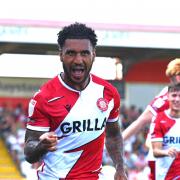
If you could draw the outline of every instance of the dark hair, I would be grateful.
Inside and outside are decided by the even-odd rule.
[[[64,44],[66,39],[89,39],[93,47],[95,48],[97,43],[97,35],[96,35],[94,30],[93,29],[86,26],[85,24],[79,23],[75,22],[77,23],[72,24],[68,26],[65,26],[58,34],[58,41],[57,39],[59,47],[61,50]]]
[[[180,83],[171,83],[168,87],[168,92],[180,91]]]

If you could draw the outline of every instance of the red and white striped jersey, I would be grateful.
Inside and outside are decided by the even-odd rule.
[[[106,81],[94,75],[91,75],[91,79],[88,85],[84,90],[80,91],[75,90],[65,84],[59,75],[42,86],[41,90],[32,98],[29,104],[29,122],[26,124],[28,129],[39,131],[55,131],[59,139],[56,152],[48,152],[43,158],[43,164],[38,172],[39,179],[44,180],[50,179],[53,180],[57,180],[65,178],[68,179],[86,179],[97,180],[101,167],[106,123],[116,122],[119,118],[120,98],[117,89]]]
[[[163,144],[163,149],[167,149],[171,147],[173,147],[177,149],[177,151],[180,151],[180,132],[179,134],[180,126],[180,118],[174,118],[170,117],[169,113],[169,109],[167,110],[162,112],[158,114],[155,120],[155,125],[154,130],[151,137],[152,142],[157,142],[155,141],[162,142]],[[167,180],[180,179],[180,152],[178,156],[179,157],[173,158],[168,156],[156,158],[156,179],[159,180]]]
[[[147,137],[147,141],[150,141],[151,139],[151,134],[153,131],[155,124],[155,122],[154,121],[157,114],[169,108],[169,103],[167,97],[168,88],[166,85],[166,87],[162,89],[160,93],[152,100],[148,106],[147,105],[148,110],[150,110],[153,115],[154,115],[151,121],[150,128],[149,126],[149,131]],[[148,156],[147,157],[148,160],[151,161],[155,161],[156,158],[153,155],[152,148],[150,147]]]
[[[148,106],[148,109],[155,115],[158,113],[163,111],[169,108],[169,105],[167,97],[168,87],[164,87],[166,88],[162,88],[164,89],[152,100]]]

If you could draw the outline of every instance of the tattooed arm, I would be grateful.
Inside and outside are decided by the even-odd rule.
[[[111,158],[112,159],[116,169],[115,178],[115,180],[127,180],[127,178],[124,167],[123,154],[123,141],[120,129],[118,122],[114,122],[112,123],[107,123],[106,128],[106,147],[109,154]]]
[[[42,157],[45,154],[49,151],[54,151],[56,150],[57,138],[57,137],[54,132],[47,132],[35,131],[27,129],[26,131],[25,138],[25,143],[24,152],[26,160],[30,163],[34,163],[39,161]]]

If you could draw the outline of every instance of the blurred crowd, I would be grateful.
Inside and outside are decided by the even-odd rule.
[[[135,135],[130,138],[125,142],[124,143],[124,158],[127,169],[128,177],[129,180],[149,180],[150,170],[148,166],[148,154],[149,150],[146,145],[146,139],[148,132],[149,128],[148,126],[143,128],[139,134]],[[142,113],[143,109],[139,109],[134,105],[129,106],[131,107],[126,107],[124,104],[121,108],[120,120],[122,131],[128,127],[132,122],[138,118],[141,113]],[[108,165],[113,166],[113,164],[105,148],[104,147],[103,165],[107,166]]]
[[[32,165],[25,161],[23,150],[24,143],[25,129],[27,118],[27,107],[24,107],[20,104],[18,104],[14,107],[10,107],[4,104],[0,106],[0,136],[4,141],[8,149],[10,154],[17,166],[23,176],[28,179],[35,179],[36,174],[35,172],[39,165],[38,163]],[[130,138],[124,145],[124,158],[127,168],[127,172],[130,180],[144,180],[148,179],[149,170],[147,164],[147,159],[148,149],[145,145],[145,142],[148,131],[148,127],[144,127],[141,132],[141,133],[137,135]],[[123,105],[121,108],[121,116],[120,120],[122,131],[126,128],[141,114],[142,110],[133,105],[129,107]],[[114,172],[113,168],[113,164],[104,146],[103,163],[104,171],[105,175],[104,176],[109,178]]]
[[[14,107],[4,104],[0,106],[0,136],[4,141],[5,145],[6,145],[10,155],[17,166],[18,169],[22,175],[24,177],[28,179],[36,179],[35,169],[37,168],[37,164],[33,164],[33,165],[29,163],[25,160],[23,149],[24,146],[25,130],[27,119],[27,108],[23,107],[22,104],[18,104]]]

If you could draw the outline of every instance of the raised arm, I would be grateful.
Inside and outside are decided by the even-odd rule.
[[[54,151],[56,150],[57,138],[57,137],[54,132],[47,132],[35,131],[27,129],[26,131],[25,138],[25,143],[24,152],[26,160],[30,163],[34,163],[39,161],[43,155],[49,151]]]
[[[115,180],[127,180],[127,177],[125,171],[123,157],[123,141],[122,136],[120,130],[119,124],[118,122],[114,122],[112,123],[107,123],[106,130],[106,147],[109,154],[111,158],[112,159],[116,169],[115,178]]]
[[[138,117],[138,119],[133,122],[122,132],[122,136],[124,141],[131,137],[133,135],[135,135],[140,132],[143,127],[147,125],[150,125],[151,121],[153,117],[153,115],[151,111],[146,108],[142,114]]]

